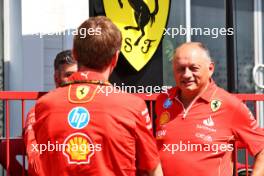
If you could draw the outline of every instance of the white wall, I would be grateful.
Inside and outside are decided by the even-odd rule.
[[[24,82],[25,83],[24,90],[44,91],[48,91],[54,88],[53,73],[53,61],[57,53],[63,50],[72,48],[72,37],[71,33],[63,33],[63,31],[77,28],[81,23],[83,21],[87,19],[89,15],[89,0],[22,0],[22,23],[23,45],[24,46],[23,55],[27,62],[24,65],[26,76]],[[32,66],[31,62],[35,62],[36,66],[31,73],[27,71]]]
[[[20,91],[48,91],[54,88],[53,77],[53,60],[58,52],[65,49],[70,49],[72,46],[72,35],[56,35],[51,33],[77,28],[81,23],[83,21],[87,19],[89,15],[89,0],[4,0],[4,42],[5,78],[5,90]],[[21,102],[12,102],[10,105],[11,136],[21,135]],[[26,103],[26,112],[35,102]],[[37,33],[45,35],[41,37]]]
[[[21,5],[20,1],[14,0],[4,0],[4,52],[5,70],[6,72],[5,77],[5,81],[7,81],[5,85],[5,88],[9,90],[23,90],[23,71],[22,42],[21,19]]]

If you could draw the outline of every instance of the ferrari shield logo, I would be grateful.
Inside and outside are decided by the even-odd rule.
[[[104,7],[105,11],[107,17],[111,19],[118,27],[121,30],[123,38],[121,51],[130,64],[138,71],[142,69],[147,63],[151,58],[155,52],[161,40],[166,24],[169,11],[170,0],[103,0]]]
[[[220,108],[222,104],[221,101],[217,100],[212,100],[211,103],[211,109],[213,112],[217,112],[216,111],[220,109],[218,108]]]
[[[89,91],[89,87],[87,86],[78,86],[76,90],[76,97],[81,100],[82,99],[85,97],[87,96],[85,95],[87,95]]]
[[[98,91],[98,87],[94,88],[96,89],[92,89],[88,86],[84,85],[78,85],[72,84],[74,85],[70,85],[68,91],[68,100],[72,103],[76,104],[85,103],[92,101],[95,96],[97,91]]]

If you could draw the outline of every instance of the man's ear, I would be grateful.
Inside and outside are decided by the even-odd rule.
[[[213,75],[215,66],[214,62],[212,62],[209,64],[209,68],[210,76],[212,76]]]
[[[110,75],[112,73],[117,64],[119,55],[119,51],[120,50],[116,51],[114,55],[113,54],[112,59],[109,67],[108,68],[110,67]]]
[[[60,81],[59,76],[59,72],[60,71],[56,70],[54,72],[54,81],[57,88],[59,83]]]
[[[117,50],[114,55],[111,62],[111,65],[114,69],[116,66],[118,61],[119,53],[121,51]]]

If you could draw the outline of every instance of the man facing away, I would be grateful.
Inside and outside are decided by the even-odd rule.
[[[185,176],[189,175],[210,176],[231,176],[233,171],[232,154],[234,147],[233,143],[236,140],[246,144],[251,153],[256,157],[253,176],[264,176],[264,132],[259,128],[255,119],[246,106],[234,96],[217,86],[211,78],[214,71],[214,66],[208,50],[202,43],[194,42],[181,44],[175,51],[173,62],[174,77],[177,86],[169,90],[167,94],[162,94],[157,98],[156,107],[157,118],[156,122],[157,126],[156,136],[164,174],[166,176]]]
[[[33,107],[29,112],[27,115],[24,131],[23,137],[26,149],[26,151],[28,158],[28,174],[31,175],[38,175],[38,176],[42,175],[41,172],[41,168],[39,158],[39,152],[33,149],[33,146],[36,145],[35,133],[32,127],[35,122],[35,107]],[[72,58],[72,55],[71,50],[64,50],[56,55],[54,62],[54,80],[56,88],[58,88],[62,83],[67,81],[69,76],[73,73],[77,71],[77,65],[76,61]]]
[[[40,157],[45,175],[54,176],[78,176],[82,175],[99,176],[131,176],[135,175],[137,170],[143,170],[147,171],[148,175],[159,176],[163,175],[161,170],[159,157],[155,142],[150,130],[152,129],[147,129],[149,116],[147,108],[143,100],[135,96],[125,93],[111,93],[106,95],[104,92],[112,86],[108,81],[109,76],[117,64],[118,57],[122,39],[121,33],[115,25],[106,17],[92,17],[82,23],[78,30],[90,32],[85,37],[80,32],[74,37],[73,54],[78,64],[78,72],[73,74],[65,85],[45,95],[38,100],[36,107],[36,121],[34,128],[36,135],[37,144],[44,146],[46,145],[55,146],[46,149],[39,147],[40,153]]]

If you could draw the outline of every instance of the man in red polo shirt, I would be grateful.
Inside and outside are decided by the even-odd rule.
[[[238,99],[216,85],[211,77],[214,71],[214,65],[210,57],[209,51],[203,44],[192,42],[183,44],[176,49],[173,62],[174,75],[177,87],[170,89],[167,94],[162,94],[157,98],[156,107],[157,118],[156,121],[157,127],[156,136],[164,174],[166,176],[191,176],[195,175],[204,176],[232,176],[233,168],[232,160],[233,144],[234,140],[238,140],[246,144],[251,153],[256,157],[253,176],[264,176],[264,133],[258,126],[256,121],[246,106]]]
[[[121,33],[115,25],[106,17],[91,17],[80,25],[77,35],[74,38],[73,51],[73,55],[78,64],[78,72],[73,74],[65,84],[61,87],[45,95],[38,100],[36,106],[36,121],[34,128],[36,135],[37,145],[34,147],[39,150],[41,163],[46,176],[78,176],[82,175],[97,176],[135,176],[137,170],[147,171],[147,175],[156,176],[163,176],[155,141],[150,131],[148,111],[144,101],[136,96],[125,93],[116,93],[115,89],[108,81],[109,76],[112,72],[117,63],[120,48],[122,39]]]
[[[34,175],[39,176],[43,175],[41,169],[41,167],[39,159],[39,152],[35,150],[33,150],[33,146],[36,145],[35,133],[32,127],[34,125],[35,121],[35,107],[33,107],[29,112],[27,115],[25,126],[23,132],[23,137],[26,149],[27,157],[28,155],[28,174],[32,176]],[[65,50],[57,54],[54,60],[54,78],[55,86],[58,87],[64,82],[67,81],[68,77],[73,73],[77,71],[77,65],[76,60],[73,59],[72,56],[71,50]]]

